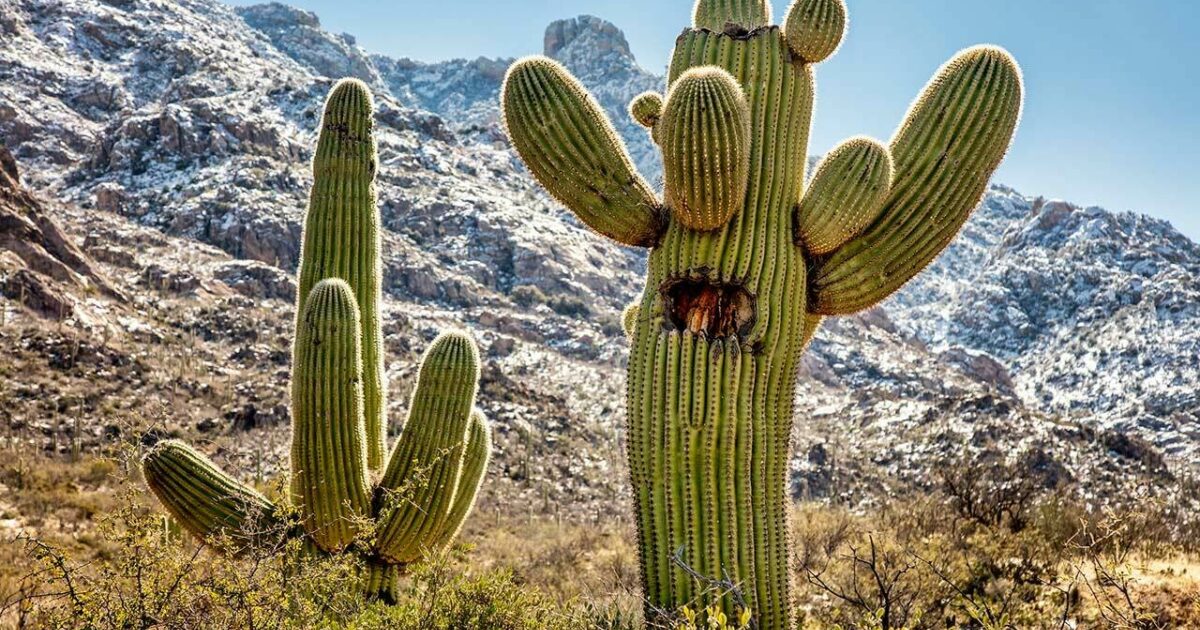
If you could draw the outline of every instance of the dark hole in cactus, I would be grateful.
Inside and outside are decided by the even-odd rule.
[[[704,279],[690,278],[677,278],[669,281],[663,285],[662,294],[665,302],[668,324],[674,330],[691,332],[709,339],[729,339],[745,337],[754,326],[756,314],[755,298],[744,287],[734,284],[712,282]]]

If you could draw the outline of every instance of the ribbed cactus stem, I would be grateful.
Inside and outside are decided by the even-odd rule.
[[[770,24],[772,11],[770,2],[766,0],[697,0],[693,10],[693,26],[698,29],[706,29],[722,33],[731,27],[745,31],[749,31]]]
[[[280,540],[284,534],[282,521],[276,517],[276,507],[260,493],[225,474],[206,457],[179,441],[170,440],[159,443],[143,459],[143,471],[148,485],[160,502],[182,527],[203,541],[223,536],[234,543],[236,552],[242,551],[246,546]]]
[[[293,428],[291,449],[292,475],[292,498],[300,513],[306,531],[322,550],[339,552],[353,542],[369,514],[370,505],[363,400],[360,317],[354,295],[349,285],[339,279],[326,279],[315,285],[309,294],[301,314],[293,356],[292,397]]]
[[[391,456],[381,484],[380,520],[377,535],[377,547],[381,556],[394,563],[410,563],[436,548],[460,489],[479,375],[479,357],[475,346],[469,337],[460,333],[444,333],[433,343],[423,358],[406,423]],[[464,487],[463,492],[474,491]]]
[[[472,414],[462,467],[457,490],[440,532],[435,537],[431,545],[432,549],[437,550],[447,547],[459,533],[475,505],[490,459],[492,446],[491,429],[483,413],[476,409]]]
[[[643,178],[636,171],[623,143],[599,106],[582,85],[558,63],[545,57],[529,57],[518,62],[509,70],[502,89],[503,113],[510,138],[534,176],[550,194],[574,212],[587,225],[601,234],[627,245],[646,246],[655,243],[662,228],[662,219],[657,198]]]
[[[388,604],[396,604],[399,599],[399,579],[403,568],[394,564],[388,564],[375,560],[368,560],[364,569],[366,573],[364,588],[368,599],[375,599]]]
[[[673,85],[664,108],[658,136],[662,152],[668,205],[678,220],[691,229],[705,231],[719,229],[743,206],[749,180],[750,162],[750,114],[742,89],[728,72],[716,66],[705,66],[688,70]]]
[[[651,248],[645,293],[624,319],[631,341],[627,386],[628,454],[636,510],[646,622],[670,626],[670,614],[684,606],[718,605],[732,618],[744,601],[760,630],[790,630],[796,626],[791,604],[786,492],[794,395],[800,354],[815,336],[823,316],[863,309],[890,295],[942,251],[966,218],[1010,143],[1021,109],[1021,80],[1014,61],[998,48],[975,48],[955,58],[932,81],[887,150],[874,141],[854,138],[829,154],[805,194],[805,165],[814,94],[813,67],[836,50],[846,25],[843,0],[795,0],[784,28],[767,27],[767,3],[753,0],[699,0],[693,28],[679,36],[670,66],[667,101],[657,121],[647,96],[632,103],[635,120],[653,123],[653,136],[663,150],[669,224]],[[543,183],[571,176],[572,162],[544,160],[557,146],[523,132],[515,147]],[[586,97],[572,92],[570,98],[520,99],[523,118],[533,122]],[[735,583],[738,594],[717,592],[694,575]],[[503,102],[511,124],[513,101]]]
[[[333,88],[326,102],[316,151],[312,164],[314,178],[304,230],[300,267],[297,315],[301,313],[309,293],[318,282],[327,278],[341,278],[352,288],[361,313],[362,349],[363,412],[366,428],[368,466],[373,470],[381,469],[385,455],[386,413],[386,385],[384,375],[380,313],[381,289],[380,217],[376,201],[375,177],[378,164],[373,133],[373,106],[369,88],[359,80],[344,79]]]

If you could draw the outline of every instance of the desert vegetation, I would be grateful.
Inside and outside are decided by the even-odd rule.
[[[0,624],[5,627],[252,628],[288,627],[554,629],[642,627],[642,608],[631,514],[618,503],[603,518],[560,515],[484,501],[456,546],[414,567],[400,582],[397,606],[362,600],[353,584],[362,578],[354,555],[300,560],[293,542],[255,550],[231,561],[222,552],[232,539],[197,542],[161,511],[145,490],[137,464],[145,447],[112,443],[104,454],[32,453],[6,447],[0,461],[0,484],[8,490],[0,515],[5,527],[0,547]],[[1122,508],[1097,508],[1077,499],[1069,486],[1047,487],[1042,479],[982,458],[966,457],[946,464],[944,478],[927,492],[913,492],[876,509],[817,502],[797,503],[790,510],[798,628],[931,629],[935,628],[1158,629],[1195,627],[1200,621],[1200,570],[1194,533],[1199,524],[1150,499]],[[675,611],[666,628],[741,628],[741,620],[698,605]],[[286,481],[277,475],[255,485],[269,497],[281,497]],[[737,590],[738,586],[698,574],[696,588]]]

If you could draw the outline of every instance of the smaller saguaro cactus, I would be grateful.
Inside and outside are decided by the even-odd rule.
[[[224,537],[235,555],[254,546],[273,545],[292,537],[303,537],[306,549],[315,553],[359,553],[366,563],[366,595],[394,602],[403,566],[451,544],[471,510],[486,471],[491,449],[490,428],[482,413],[474,408],[480,371],[479,353],[470,337],[460,332],[444,332],[430,346],[422,360],[407,420],[384,468],[384,394],[379,305],[379,220],[373,184],[377,162],[372,131],[373,106],[365,84],[345,79],[335,86],[327,101],[313,166],[314,181],[305,230],[291,382],[292,425],[290,510],[282,509],[256,490],[221,471],[211,461],[178,440],[163,441],[148,453],[142,466],[148,485],[162,504],[183,527],[202,540]]]

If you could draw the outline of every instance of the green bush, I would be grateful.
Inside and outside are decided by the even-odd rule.
[[[510,297],[516,304],[526,307],[532,307],[547,303],[548,299],[544,292],[536,286],[530,285],[519,285],[512,288],[510,293]]]

